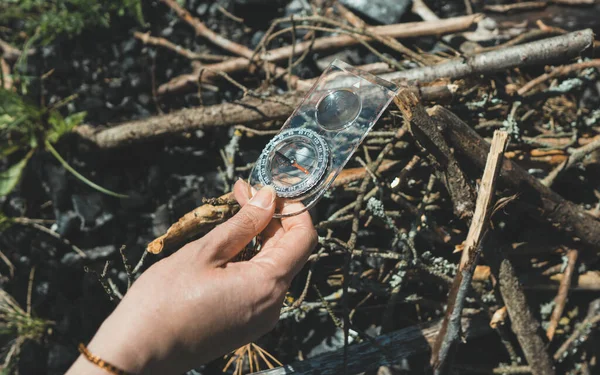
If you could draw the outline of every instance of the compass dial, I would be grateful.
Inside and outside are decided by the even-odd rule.
[[[323,138],[313,130],[296,128],[281,132],[269,142],[261,154],[256,165],[258,178],[262,185],[270,185],[274,187],[279,197],[294,198],[304,195],[317,185],[323,177],[328,167],[329,161],[329,149]]]

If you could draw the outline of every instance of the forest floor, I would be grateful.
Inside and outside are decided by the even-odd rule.
[[[597,1],[489,2],[467,0],[463,2],[373,0],[367,9],[358,1],[297,0],[55,1],[0,3],[0,289],[1,373],[63,374],[77,356],[77,343],[88,341],[126,291],[129,280],[227,217],[207,221],[219,207],[232,205],[227,195],[238,178],[246,178],[259,154],[330,62],[337,58],[403,87],[322,200],[310,212],[321,238],[309,262],[292,284],[277,328],[257,342],[196,369],[188,374],[248,373],[290,363],[301,374],[405,374],[431,373],[474,373],[592,374],[600,372],[600,261],[600,43],[593,38],[600,30],[600,5]],[[499,152],[487,154],[495,133]],[[507,148],[500,144],[503,133],[510,137]]]

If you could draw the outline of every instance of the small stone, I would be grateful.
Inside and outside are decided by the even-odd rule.
[[[208,4],[206,3],[202,3],[204,4],[200,4],[196,9],[196,13],[201,16],[204,16],[206,13],[208,9]]]
[[[146,94],[147,93],[143,93],[138,95],[138,100],[141,104],[146,105],[148,105],[149,104],[151,99],[150,95]]]
[[[78,253],[74,252],[70,252],[64,255],[61,260],[61,264],[68,266],[80,266],[86,263],[98,260],[102,260],[107,258],[113,255],[117,250],[116,245],[107,245],[105,246],[100,246],[89,250],[85,250],[86,257],[84,257]]]
[[[358,12],[382,24],[393,24],[398,22],[402,16],[410,7],[412,2],[409,0],[397,0],[393,1],[385,0],[340,0],[340,2],[349,8]]]
[[[160,32],[161,36],[165,37],[169,37],[173,32],[173,27],[169,26],[165,28]]]

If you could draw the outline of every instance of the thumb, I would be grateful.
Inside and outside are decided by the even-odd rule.
[[[221,265],[232,259],[245,246],[257,235],[264,230],[271,220],[274,214],[276,193],[273,187],[269,186],[265,186],[246,204],[241,208],[239,212],[230,219],[209,232],[202,240],[209,258],[209,262]]]

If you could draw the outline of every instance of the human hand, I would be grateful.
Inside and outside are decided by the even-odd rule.
[[[91,353],[124,370],[136,373],[177,374],[209,361],[256,339],[272,329],[278,320],[280,309],[290,282],[303,266],[316,243],[317,236],[308,213],[273,221],[275,191],[270,187],[263,188],[249,201],[246,182],[238,181],[233,189],[235,197],[242,207],[236,215],[210,232],[202,238],[186,245],[174,254],[156,263],[141,275],[112,314],[106,320],[88,346]],[[263,242],[262,250],[250,261],[230,262],[252,238],[262,232]],[[67,374],[91,374],[99,369],[80,356]]]

